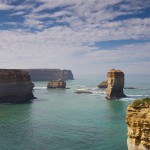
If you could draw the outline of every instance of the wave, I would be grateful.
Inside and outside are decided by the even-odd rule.
[[[127,95],[127,97],[132,97],[130,98],[137,97],[148,97],[150,95]]]
[[[127,98],[122,98],[119,100],[124,101],[133,101],[137,99],[135,98],[129,98],[125,97]]]
[[[106,96],[106,94],[105,90],[101,90],[97,87],[92,87],[80,86],[80,88],[75,89],[75,93],[88,93],[92,95]],[[79,87],[79,86],[78,85],[78,87]]]
[[[92,95],[95,95],[106,96],[106,92],[104,91],[94,91],[93,90]]]
[[[135,100],[143,98],[149,97],[150,95],[127,95],[127,97],[119,99],[125,101],[130,100],[128,101]]]
[[[39,89],[37,90],[43,89],[47,89],[47,87],[35,87],[32,89]]]

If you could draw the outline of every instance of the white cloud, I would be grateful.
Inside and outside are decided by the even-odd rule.
[[[0,32],[0,47],[1,51],[0,60],[0,67],[2,68],[6,67],[17,68],[60,68],[66,68],[71,69],[77,74],[78,72],[82,73],[90,73],[92,72],[99,73],[99,69],[103,72],[107,72],[111,68],[117,67],[122,69],[126,71],[130,70],[130,65],[135,67],[137,62],[141,70],[149,66],[141,66],[146,61],[144,59],[149,57],[150,53],[149,49],[150,47],[150,43],[134,44],[124,46],[120,46],[116,48],[112,48],[111,50],[104,49],[83,45],[80,42],[81,37],[78,34],[79,39],[70,32],[59,27],[55,28],[54,32],[51,28],[51,31],[47,30],[39,33],[26,33],[23,31],[13,32],[15,31],[6,31]],[[133,68],[133,72],[135,73],[137,71]],[[141,60],[141,65],[139,64],[139,60]],[[128,68],[124,67],[128,65]],[[89,67],[91,71],[89,72]]]
[[[24,11],[18,11],[10,15],[12,16],[19,15],[23,15],[27,13]]]
[[[119,68],[128,72],[133,69],[134,74],[137,71],[138,65],[141,69],[150,73],[143,65],[147,63],[146,67],[150,66],[150,63],[145,62],[150,55],[150,43],[134,44],[127,45],[114,48],[112,47],[110,50],[95,46],[95,42],[117,40],[121,40],[132,39],[137,40],[150,39],[150,18],[143,18],[145,19],[135,18],[127,19],[115,21],[114,18],[121,15],[132,14],[144,8],[147,8],[148,2],[144,3],[138,0],[134,1],[125,0],[129,3],[119,5],[121,6],[115,11],[112,6],[122,2],[122,0],[77,0],[79,1],[71,0],[38,0],[43,3],[37,6],[33,0],[32,3],[24,3],[16,7],[12,6],[8,3],[2,3],[5,5],[5,9],[13,9],[13,15],[20,15],[25,19],[22,24],[25,29],[42,29],[42,32],[27,32],[23,29],[13,30],[6,30],[0,31],[0,48],[1,52],[0,59],[0,67],[4,68],[43,68],[66,68],[71,69],[76,72],[84,73],[88,73],[90,67],[90,73],[94,72],[98,73],[100,69],[102,72],[106,72],[111,68]],[[64,8],[57,11],[52,11],[55,7],[62,7]],[[57,23],[66,23],[67,25],[58,26]],[[52,12],[43,11],[48,8]],[[139,65],[139,59],[141,63]],[[0,9],[2,8],[0,4]],[[133,9],[132,12],[131,5]]]
[[[126,4],[121,4],[120,7],[121,10],[130,11],[139,11],[140,10],[141,12],[142,9],[149,8],[150,6],[150,1],[148,0],[140,1],[142,0],[126,0],[123,2],[126,2]]]
[[[1,3],[0,4],[0,10],[9,10],[15,8],[13,6]]]

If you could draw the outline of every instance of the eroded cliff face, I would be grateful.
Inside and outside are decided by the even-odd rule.
[[[126,97],[126,96],[123,91],[124,85],[124,74],[123,72],[119,70],[111,69],[107,74],[107,79],[108,85],[106,90],[106,94],[107,94],[106,98],[110,100],[122,98],[120,97]]]
[[[128,145],[128,150],[150,150],[150,105],[137,107],[134,108],[132,105],[129,105],[127,109],[126,121],[128,126],[128,137],[127,141]]]
[[[30,80],[30,75],[26,72],[22,70],[8,69],[0,69],[0,103],[9,103],[26,102],[32,100],[30,99],[34,99],[32,92],[34,85]]]
[[[64,80],[73,80],[74,78],[71,70],[67,70],[53,69],[27,69],[24,71],[26,71],[30,74],[32,82],[33,81],[48,81],[61,79]]]

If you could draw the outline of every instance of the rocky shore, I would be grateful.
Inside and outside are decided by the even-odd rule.
[[[150,98],[146,98],[148,99],[138,100],[137,100],[128,106],[127,110],[126,121],[128,128],[128,137],[127,141],[128,145],[128,150],[150,150]]]
[[[21,103],[31,101],[29,100],[34,99],[34,94],[33,96],[32,92],[34,85],[31,81],[30,79],[30,75],[26,72],[22,70],[12,69],[0,69],[0,103]]]

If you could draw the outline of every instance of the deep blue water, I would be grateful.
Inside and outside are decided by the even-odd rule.
[[[96,88],[97,84],[106,78],[102,76],[95,76],[94,79],[91,75],[86,77],[77,78],[73,81],[67,81],[67,86],[72,89],[46,89],[47,82],[34,82],[35,85],[34,94],[37,98],[32,103],[24,104],[0,104],[0,150],[127,150],[127,146],[126,142],[127,136],[127,129],[125,121],[126,109],[129,103],[131,103],[134,99],[138,99],[144,97],[148,97],[150,94],[150,76],[126,76],[126,86],[131,86],[136,87],[139,89],[124,90],[128,97],[120,100],[111,101],[105,100],[105,91]],[[84,88],[89,89],[94,93],[90,94],[77,94],[73,92],[79,88]]]

